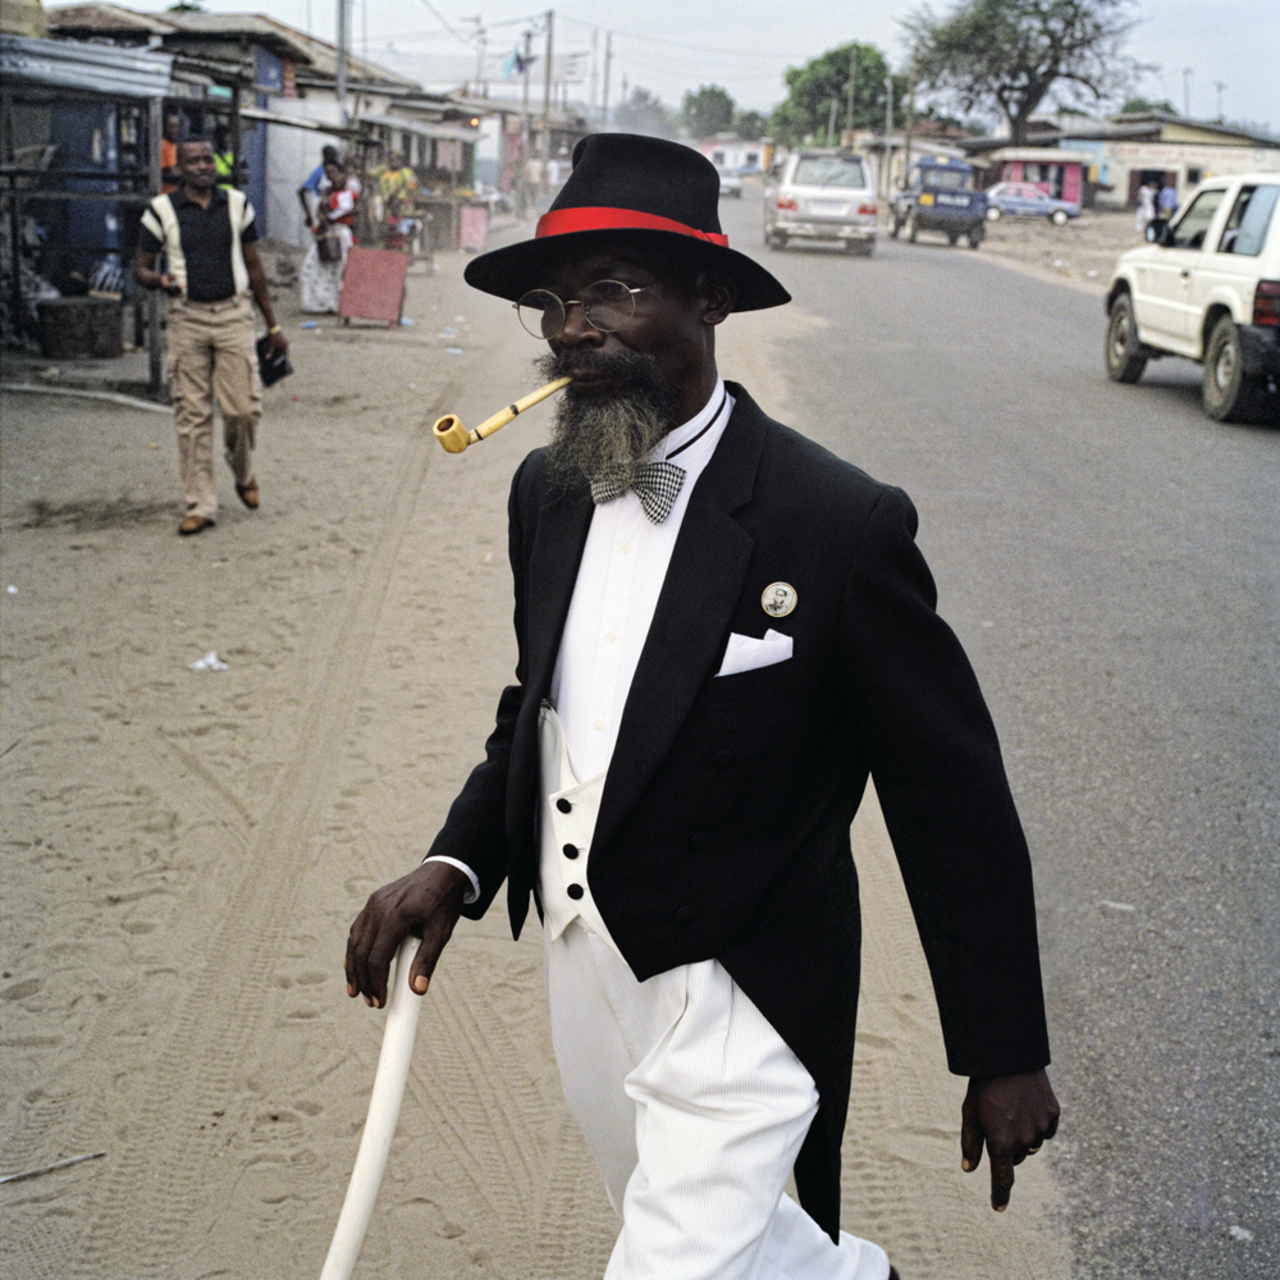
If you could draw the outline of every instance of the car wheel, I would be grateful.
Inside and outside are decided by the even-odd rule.
[[[770,248],[777,249],[784,249],[787,243],[787,238],[785,233],[775,231],[766,234],[766,243]]]
[[[1002,217],[1003,212],[997,205],[990,205],[987,210],[986,217],[989,221],[996,222]]]
[[[970,230],[968,234],[968,242],[971,249],[977,250],[984,239],[984,229],[982,224],[975,224]]]
[[[1137,331],[1129,293],[1121,293],[1116,298],[1110,310],[1105,339],[1105,361],[1107,374],[1111,380],[1122,383],[1134,383],[1140,378],[1147,362],[1146,357],[1139,354]]]
[[[954,247],[960,238],[959,233],[948,233],[948,239],[951,246]]]
[[[854,256],[871,257],[874,247],[874,240],[847,240],[844,245],[846,253]]]
[[[1222,316],[1213,329],[1206,352],[1202,397],[1205,410],[1209,416],[1219,421],[1251,422],[1262,415],[1267,392],[1259,383],[1245,373],[1238,328],[1229,316]]]
[[[1053,224],[1060,227],[1066,225],[1069,219],[1066,211],[1060,209],[1055,211],[1049,216]]]

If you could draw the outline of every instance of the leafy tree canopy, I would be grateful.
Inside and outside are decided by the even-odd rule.
[[[759,141],[765,134],[768,127],[768,119],[758,111],[749,110],[736,114],[733,128],[739,138],[746,141]]]
[[[1141,96],[1135,96],[1126,99],[1121,108],[1122,113],[1138,113],[1159,112],[1171,115],[1178,115],[1179,113],[1173,103],[1169,99],[1151,100]]]
[[[683,122],[694,137],[705,138],[728,132],[732,126],[735,109],[734,99],[721,86],[701,86],[697,92],[685,92],[682,108]]]
[[[953,94],[963,111],[995,107],[1008,119],[1013,143],[1025,144],[1029,119],[1056,84],[1071,98],[1100,100],[1117,95],[1140,68],[1120,50],[1133,22],[1128,15],[1133,0],[961,0],[945,17],[935,17],[927,5],[902,22],[912,40],[920,82]]]
[[[799,68],[790,68],[784,73],[789,92],[787,99],[774,110],[769,126],[776,140],[793,146],[813,139],[836,143],[847,121],[851,63],[853,55],[853,124],[855,128],[882,128],[885,123],[887,60],[874,45],[853,42],[831,49]],[[894,76],[894,125],[905,120],[906,77]],[[827,138],[835,101],[835,136]]]
[[[657,97],[645,89],[637,87],[632,92],[626,102],[616,109],[616,123],[621,130],[645,135],[661,137],[673,137],[674,131],[668,112]]]

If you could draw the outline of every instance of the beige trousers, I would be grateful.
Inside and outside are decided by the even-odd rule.
[[[169,307],[169,372],[178,441],[180,468],[187,514],[216,519],[218,502],[213,470],[213,427],[215,399],[223,420],[225,456],[238,485],[246,485],[253,477],[252,455],[262,403],[262,388],[256,358],[252,301],[247,294],[224,302],[199,303],[177,298]]]

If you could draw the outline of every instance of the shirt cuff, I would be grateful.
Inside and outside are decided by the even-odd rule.
[[[436,855],[424,858],[423,863],[432,862],[440,862],[445,863],[457,869],[465,874],[470,882],[470,890],[464,894],[463,905],[469,905],[478,901],[480,894],[480,886],[478,878],[471,868],[457,859],[442,855]]]

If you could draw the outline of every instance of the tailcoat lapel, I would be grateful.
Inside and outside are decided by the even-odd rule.
[[[534,544],[529,558],[529,575],[525,599],[527,613],[528,661],[526,687],[536,705],[545,697],[550,687],[555,663],[594,509],[587,491],[566,493],[558,489],[552,496],[546,497],[538,514]]]
[[[528,856],[533,847],[533,820],[538,775],[537,730],[539,707],[549,692],[556,658],[594,508],[588,494],[559,491],[543,495],[534,523],[533,543],[527,559],[527,570],[516,585],[524,621],[520,629],[524,639],[524,695],[515,731],[506,803],[506,831],[514,855],[508,867],[514,891],[509,902],[516,937],[525,907],[525,893],[533,887],[533,868]]]

